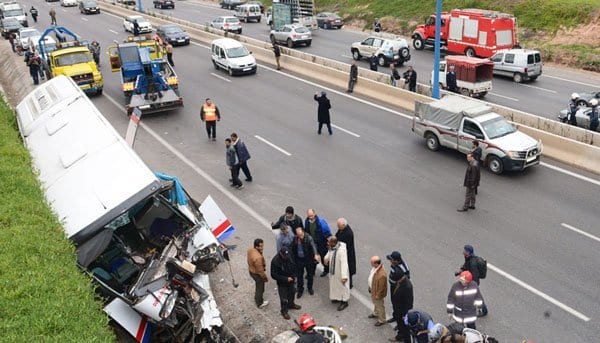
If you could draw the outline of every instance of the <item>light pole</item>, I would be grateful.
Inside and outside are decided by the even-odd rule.
[[[142,4],[142,0],[138,0],[138,12],[142,13],[143,11]]]
[[[436,7],[435,35],[434,56],[434,61],[433,72],[432,97],[436,99],[440,99],[439,78],[440,52],[441,46],[440,42],[441,20],[441,16],[442,4],[443,0],[437,0]]]

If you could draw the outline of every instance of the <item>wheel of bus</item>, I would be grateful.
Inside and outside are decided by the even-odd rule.
[[[438,139],[436,135],[430,132],[427,132],[425,136],[427,148],[432,151],[438,151],[440,147],[439,139]]]
[[[491,155],[487,158],[486,162],[491,172],[498,175],[502,173],[503,171],[503,164],[500,158],[494,155]]]
[[[522,74],[518,73],[514,73],[513,77],[513,81],[517,83],[519,83],[523,82],[523,78]]]
[[[465,88],[461,88],[460,92],[462,95],[470,97],[471,95],[471,93],[469,89]]]
[[[292,40],[290,39],[292,38],[288,38],[287,41],[287,47],[289,48],[293,48],[294,46],[294,44]]]
[[[475,50],[472,48],[470,47],[465,50],[465,55],[469,57],[476,57]]]
[[[353,49],[352,51],[352,55],[353,59],[358,61],[359,59],[360,61],[361,56],[358,50],[359,49]]]
[[[422,38],[419,36],[413,39],[413,47],[417,50],[423,50],[425,45],[424,42],[423,38]]]

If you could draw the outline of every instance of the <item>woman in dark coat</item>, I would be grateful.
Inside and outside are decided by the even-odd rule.
[[[329,110],[331,107],[330,100],[326,97],[326,93],[323,91],[319,94],[315,92],[314,100],[318,102],[318,134],[320,135],[323,124],[326,124],[328,129],[329,134],[332,135],[332,131],[330,121],[330,115]]]

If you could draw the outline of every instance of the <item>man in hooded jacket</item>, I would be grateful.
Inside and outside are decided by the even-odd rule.
[[[320,136],[323,124],[327,125],[328,131],[331,136],[332,132],[330,120],[330,115],[329,111],[331,108],[330,100],[326,97],[326,92],[322,91],[319,97],[319,93],[315,93],[314,100],[318,102],[318,133]]]

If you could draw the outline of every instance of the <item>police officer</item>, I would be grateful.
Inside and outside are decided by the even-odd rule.
[[[572,93],[570,102],[569,103],[568,123],[571,125],[577,126],[576,117],[576,113],[578,109],[577,101],[580,95],[576,93]]]
[[[597,131],[599,125],[598,108],[598,100],[593,98],[590,102],[591,107],[590,120],[590,130],[593,131]]]

